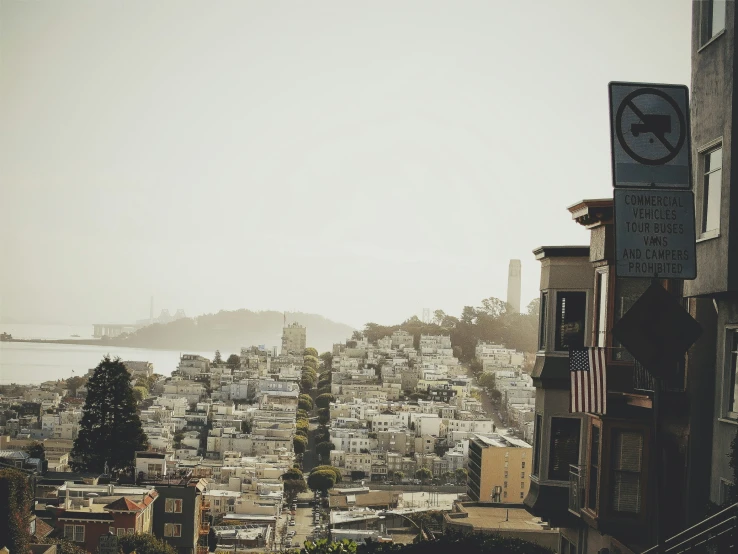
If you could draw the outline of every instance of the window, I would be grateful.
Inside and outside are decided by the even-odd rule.
[[[520,494],[520,498],[522,499],[524,498],[524,494],[522,491]]]
[[[566,351],[573,347],[579,347],[580,348],[584,346],[584,326],[586,311],[586,292],[561,292],[557,294],[555,338],[555,351]]]
[[[722,146],[709,152],[704,154],[703,183],[702,210],[701,234],[718,234],[720,225],[721,186],[722,180]]]
[[[579,450],[580,430],[581,424],[579,418],[570,418],[554,417],[551,421],[551,439],[549,456],[548,479],[562,481],[568,481],[569,477],[570,465],[578,465],[579,461]]]
[[[547,315],[547,308],[548,292],[542,292],[541,294],[539,314],[539,350],[545,350],[547,343],[546,323]]]
[[[596,346],[603,347],[607,347],[607,317],[608,295],[608,274],[607,270],[598,270],[596,275],[597,295]]]
[[[587,490],[588,500],[587,507],[592,510],[597,510],[598,500],[599,466],[600,428],[592,425],[591,430],[590,452],[589,469],[589,480]]]
[[[166,523],[164,526],[164,537],[181,537],[181,525],[179,524]]]
[[[165,507],[165,511],[169,513],[182,513],[182,499],[176,499],[170,498],[166,500]]]
[[[124,528],[117,528],[117,536],[120,537],[124,536],[126,532],[126,529]]]
[[[128,528],[128,530],[127,534],[129,535],[133,535],[134,533],[134,529],[132,528]]]
[[[613,325],[617,323],[643,294],[650,285],[650,279],[632,278],[634,279],[620,279],[616,280],[615,286],[613,310]],[[619,361],[634,361],[632,356],[613,336],[612,343],[612,359]]]
[[[738,380],[737,376],[738,372],[738,329],[730,329],[727,334],[726,339],[730,347],[730,359],[729,376],[730,382],[729,391],[728,416],[734,418],[738,418]]]
[[[70,540],[74,542],[85,542],[85,527],[81,525],[64,525],[64,538]]]
[[[707,43],[725,29],[726,17],[726,0],[704,0],[700,2],[702,10],[701,14],[702,22],[702,26],[701,41],[703,45]]]
[[[542,418],[541,414],[536,414],[535,422],[534,427],[534,448],[533,471],[532,470],[533,475],[539,475],[540,463],[541,436]]]
[[[613,472],[611,498],[611,506],[614,511],[636,514],[640,513],[641,505],[641,484],[640,484],[643,448],[643,435],[639,432],[633,431],[613,430],[612,455]]]
[[[521,479],[524,479],[525,477],[525,472],[521,472]]]
[[[111,527],[113,526],[109,527],[109,533],[114,534],[115,534],[115,527]]]
[[[508,493],[506,492],[508,491],[504,491],[503,496],[505,498],[507,498]]]
[[[559,550],[560,554],[577,554],[577,547],[574,543],[562,536],[561,539],[561,546]]]
[[[504,481],[504,485],[502,485],[506,488],[508,485],[507,481]]]
[[[526,462],[524,461],[522,461],[521,466],[522,468],[526,468],[525,467]]]
[[[507,478],[508,476],[508,471],[505,471],[504,473],[504,477]]]

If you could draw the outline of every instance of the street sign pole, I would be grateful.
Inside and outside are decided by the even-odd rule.
[[[696,241],[692,176],[688,90],[686,86],[612,82],[609,86],[612,166],[614,193],[615,243],[615,273],[618,278],[651,278],[651,286],[612,329],[612,334],[653,377],[653,454],[651,463],[655,500],[653,529],[657,554],[663,552],[662,498],[663,480],[661,475],[664,462],[661,432],[661,404],[665,378],[670,376],[701,332],[701,327],[661,285],[661,279],[696,279]]]
[[[660,433],[660,413],[661,391],[663,384],[663,379],[660,377],[654,377],[654,393],[652,411],[653,411],[654,443],[654,453],[656,469],[655,474],[655,495],[656,499],[655,506],[655,520],[654,525],[656,544],[656,554],[661,554],[663,546],[663,539],[662,535],[661,512],[660,502],[662,497],[662,481],[660,467],[663,462]]]

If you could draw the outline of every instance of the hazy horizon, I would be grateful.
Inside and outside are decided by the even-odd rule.
[[[223,1],[215,3],[69,0],[64,2],[9,0],[0,6],[0,319],[41,323],[131,322],[149,317],[149,298],[155,296],[155,311],[184,309],[188,316],[238,309],[311,312],[360,329],[367,322],[395,324],[428,308],[458,316],[465,305],[477,306],[486,297],[506,298],[508,260],[522,259],[522,307],[538,295],[540,265],[530,252],[540,245],[589,244],[589,232],[574,223],[565,208],[584,198],[611,197],[607,82],[617,80],[689,84],[691,2],[667,0],[602,2],[384,1],[366,4],[325,1],[314,3]]]

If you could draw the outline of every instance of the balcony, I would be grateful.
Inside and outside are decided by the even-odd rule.
[[[668,539],[659,547],[655,546],[643,552],[643,554],[678,554],[703,553],[707,552],[716,554],[729,553],[735,552],[736,536],[738,532],[738,504],[731,506],[672,537]]]
[[[210,525],[209,522],[203,521],[200,525],[199,530],[199,534],[201,535],[205,535],[209,534],[210,529]]]
[[[569,478],[569,501],[568,506],[569,512],[579,516],[581,508],[584,506],[586,475],[585,466],[570,465]]]
[[[197,549],[197,554],[208,554],[209,550],[207,546],[198,546]]]

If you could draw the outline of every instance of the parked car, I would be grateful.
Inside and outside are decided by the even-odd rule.
[[[288,525],[291,526],[295,526],[296,524],[294,519],[292,520],[290,520]]]

